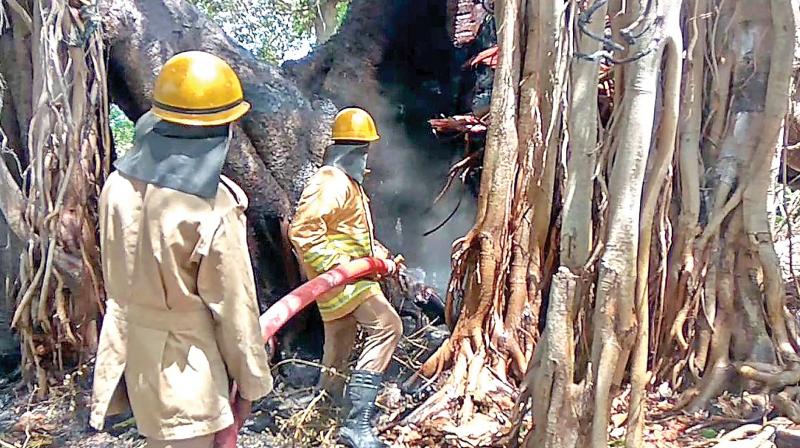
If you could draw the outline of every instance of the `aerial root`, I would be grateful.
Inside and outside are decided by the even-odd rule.
[[[796,423],[800,423],[800,404],[798,404],[797,399],[800,394],[800,387],[792,386],[793,387],[788,387],[779,393],[775,394],[772,398],[772,400],[776,409],[780,414],[785,416]]]
[[[454,355],[454,350],[452,340],[454,339],[451,337],[444,342],[423,364],[418,371],[414,373],[410,379],[406,383],[406,387],[410,387],[414,384],[421,378],[426,381],[430,381],[440,375],[448,364],[451,363]]]
[[[777,429],[771,426],[765,426],[758,424],[748,424],[740,427],[721,437],[719,443],[713,447],[718,448],[758,448],[775,447],[771,440]]]
[[[800,383],[800,370],[784,370],[775,365],[762,363],[741,363],[737,368],[737,372],[744,378],[758,382],[773,390],[780,389],[790,385],[794,385]]]

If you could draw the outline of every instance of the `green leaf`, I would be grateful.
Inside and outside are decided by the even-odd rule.
[[[188,0],[221,26],[229,35],[257,57],[276,64],[282,61],[287,52],[300,49],[306,42],[314,39],[314,21],[318,12],[318,0],[257,0],[232,2],[227,0]],[[337,3],[337,20],[340,25],[349,6],[349,0]]]
[[[349,10],[350,3],[346,1],[343,1],[337,4],[337,20],[340,25],[343,23],[346,17]]]
[[[119,156],[123,155],[133,144],[134,134],[135,130],[134,125],[120,109],[114,104],[112,104],[109,110],[109,116],[110,126],[116,149]]]
[[[700,431],[700,435],[705,438],[708,439],[713,439],[717,437],[718,433],[718,431],[712,428],[705,428]]]

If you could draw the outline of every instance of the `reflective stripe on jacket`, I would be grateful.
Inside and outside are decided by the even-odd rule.
[[[331,166],[324,166],[310,179],[303,192],[289,232],[289,237],[299,256],[306,274],[310,280],[338,265],[358,258],[370,256],[387,257],[382,248],[375,243],[368,201],[361,186],[339,169]],[[381,292],[378,283],[371,281],[361,281],[335,290],[316,300],[323,320],[330,321],[348,315],[366,299]]]

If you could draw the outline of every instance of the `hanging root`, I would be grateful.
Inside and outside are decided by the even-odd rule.
[[[777,410],[795,423],[800,423],[800,403],[798,403],[798,398],[800,395],[800,387],[795,386],[784,389],[781,393],[773,395],[772,400]]]
[[[745,363],[737,367],[737,372],[746,379],[761,383],[768,388],[772,390],[784,388],[789,385],[794,385],[800,383],[800,370],[783,370],[777,366],[768,364],[764,365],[760,365],[753,363]]]
[[[15,12],[14,20],[23,19],[27,29],[15,26],[10,29],[14,40],[31,39],[32,87],[32,98],[33,112],[28,131],[28,166],[16,168],[27,181],[18,189],[23,202],[14,231],[20,239],[29,242],[21,257],[20,272],[21,284],[12,323],[20,332],[26,378],[36,377],[40,397],[47,393],[48,378],[79,362],[96,346],[96,317],[102,301],[96,238],[97,218],[86,204],[96,204],[100,186],[110,167],[110,132],[108,128],[107,85],[102,35],[95,2],[78,2],[34,0],[30,12],[18,1],[9,2]]]

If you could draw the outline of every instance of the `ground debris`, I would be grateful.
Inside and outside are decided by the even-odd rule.
[[[108,419],[105,432],[96,432],[88,426],[89,408],[91,389],[91,365],[84,365],[80,369],[65,376],[63,384],[51,384],[47,400],[35,401],[36,390],[31,391],[12,381],[0,379],[0,448],[33,448],[56,447],[94,448],[139,448],[144,446],[144,440],[137,432],[134,419],[129,415],[116,416]],[[295,387],[294,382],[279,373],[288,365],[303,365],[310,371],[321,369],[318,360],[286,359],[273,366],[275,378],[275,389],[268,397],[254,404],[253,413],[246,422],[238,441],[238,448],[288,448],[303,447],[344,448],[336,442],[342,410],[333,405],[330,399],[313,387]],[[421,359],[429,354],[448,332],[443,325],[436,326],[430,323],[420,329],[415,325],[419,323],[416,319],[405,329],[403,338],[387,374],[387,381],[377,403],[381,411],[377,424],[384,426],[397,419],[414,407],[416,401],[396,385],[418,368]],[[359,353],[360,345],[352,352]]]
[[[50,399],[33,403],[30,392],[8,384],[0,389],[0,448],[21,448],[28,439],[27,447],[126,448],[140,448],[145,444],[131,422],[123,418],[115,430],[108,432],[94,432],[87,425],[89,396],[88,382],[52,388]],[[312,388],[295,389],[279,378],[274,391],[268,398],[257,403],[239,438],[239,448],[291,448],[308,447],[343,448],[337,441],[339,410]],[[394,448],[465,448],[503,446],[496,443],[503,433],[501,427],[510,421],[507,414],[492,415],[486,408],[468,420],[456,424],[440,415],[431,415],[423,429],[413,424],[402,424],[403,420],[435,386],[430,386],[414,395],[408,394],[390,380],[377,401],[381,412],[377,422],[382,438]],[[744,418],[761,404],[757,396],[723,395],[712,408],[712,412],[695,415],[667,414],[678,398],[665,387],[656,387],[649,395],[648,407],[650,414],[645,430],[645,446],[657,448],[703,448],[715,446],[722,448],[740,448],[740,445],[717,445],[737,429],[724,424],[688,431],[713,417]],[[769,436],[778,448],[795,448],[789,443],[800,438],[800,427],[787,419],[775,419],[757,427],[773,426],[778,429]],[[624,439],[624,431],[627,394],[621,393],[614,402],[614,410],[609,432],[618,429],[609,446],[619,446]],[[753,425],[747,434],[761,434]]]

